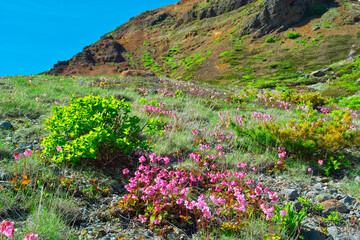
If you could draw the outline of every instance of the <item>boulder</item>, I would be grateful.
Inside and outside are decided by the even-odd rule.
[[[300,196],[297,189],[285,189],[285,194],[290,201],[294,201],[295,200]]]
[[[13,127],[11,123],[9,122],[5,122],[1,124],[0,123],[0,128],[7,130],[13,129]]]
[[[315,71],[310,74],[311,79],[312,78],[325,76],[325,73],[323,71],[319,70],[317,71]]]
[[[330,215],[331,212],[336,211],[342,213],[346,213],[349,211],[345,204],[344,204],[341,202],[334,199],[332,199],[319,203],[322,204],[324,206],[323,215],[326,216]]]
[[[240,33],[242,35],[253,34],[257,37],[261,37],[273,31],[277,30],[282,31],[299,22],[306,16],[306,13],[311,1],[309,0],[265,0],[258,12],[252,17],[250,17],[249,22],[243,29]]]

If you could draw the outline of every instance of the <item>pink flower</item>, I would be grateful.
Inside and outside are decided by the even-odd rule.
[[[30,156],[32,154],[32,150],[30,149],[26,149],[24,153],[25,156]]]
[[[142,155],[139,159],[139,162],[145,162],[146,160],[147,159],[143,156]]]
[[[15,160],[20,158],[21,157],[21,153],[17,152],[15,152],[14,155]]]
[[[250,180],[252,179],[244,181],[246,182],[246,184],[250,185],[254,183],[254,180]]]
[[[139,215],[140,220],[141,218],[142,223],[146,222],[147,218],[147,217],[143,215]]]
[[[310,169],[309,167],[307,171],[310,173],[312,171],[311,167]]]
[[[247,163],[240,163],[236,166],[239,168],[245,169],[247,167]]]
[[[205,206],[202,210],[203,214],[204,217],[208,219],[211,217],[211,212],[209,208],[210,207]]]
[[[279,158],[284,158],[286,156],[286,152],[283,152],[278,154]]]
[[[284,209],[280,211],[281,216],[285,217],[287,215],[287,211]]]
[[[30,233],[28,234],[27,234],[25,238],[22,240],[36,240],[38,236],[38,234]]]
[[[55,105],[58,105],[58,103],[59,102],[55,101]]]
[[[42,95],[45,97],[48,95],[45,93]]]
[[[14,222],[8,221],[2,221],[0,225],[0,233],[5,235],[7,237],[13,239],[14,237]]]
[[[160,220],[159,219],[155,219],[154,224],[160,224]]]
[[[323,165],[323,160],[318,160],[319,165]]]
[[[124,169],[122,170],[124,171],[122,171],[124,175],[128,174],[129,172],[130,171],[126,168]]]
[[[255,172],[258,170],[257,167],[253,167],[252,170]]]
[[[56,149],[58,152],[62,151],[62,147],[61,146],[57,146]]]
[[[168,164],[170,161],[171,160],[167,157],[164,157],[163,160],[165,164]]]
[[[35,100],[38,101],[39,101],[39,97],[36,97]]]
[[[243,172],[239,172],[238,177],[238,178],[242,178],[246,177],[247,174]]]

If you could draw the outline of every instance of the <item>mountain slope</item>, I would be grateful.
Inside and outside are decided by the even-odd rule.
[[[117,75],[124,70],[133,69],[153,71],[159,74],[186,80],[191,79],[226,83],[261,82],[264,87],[294,77],[298,71],[310,71],[347,58],[350,50],[360,48],[356,44],[360,39],[360,4],[356,1],[344,1],[282,0],[181,0],[180,2],[154,10],[147,11],[131,19],[111,32],[106,34],[93,44],[85,48],[68,61],[59,62],[46,74],[61,75]]]

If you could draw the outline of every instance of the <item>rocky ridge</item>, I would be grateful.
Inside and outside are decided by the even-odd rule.
[[[132,18],[126,23],[101,37],[97,42],[85,48],[69,60],[59,62],[45,74],[58,75],[117,75],[126,70],[145,70],[155,72],[159,75],[164,75],[186,79],[204,80],[219,79],[240,80],[241,76],[250,74],[237,66],[251,66],[255,75],[265,75],[275,71],[270,70],[265,73],[263,69],[273,62],[293,56],[292,52],[273,54],[266,54],[279,51],[278,45],[264,45],[265,39],[272,37],[286,46],[298,48],[295,41],[286,38],[286,34],[290,31],[300,32],[301,42],[312,41],[318,41],[317,35],[325,36],[325,39],[314,46],[313,51],[320,51],[319,55],[313,57],[313,63],[326,65],[344,58],[342,51],[348,52],[359,34],[357,25],[360,18],[360,6],[358,2],[351,1],[351,8],[343,5],[339,1],[261,0],[214,0],[210,1],[188,0],[182,0],[175,4],[148,11]],[[346,38],[344,42],[333,50],[341,53],[321,59],[321,51],[327,52],[330,47],[332,38]],[[334,24],[332,33],[325,27],[319,27],[319,21],[328,21],[329,14]],[[288,72],[294,73],[298,70],[296,66],[292,66]],[[261,61],[253,62],[254,55],[260,56]],[[315,24],[319,33],[312,31]],[[313,65],[306,69],[315,70]]]

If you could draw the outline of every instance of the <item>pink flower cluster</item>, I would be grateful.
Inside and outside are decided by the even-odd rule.
[[[8,221],[2,221],[0,225],[0,231],[1,235],[5,235],[7,237],[11,239],[14,239],[14,233],[15,231],[14,226],[14,222]],[[39,235],[32,233],[30,233],[26,235],[26,237],[22,240],[36,240],[38,236]],[[2,238],[3,240],[3,237]]]
[[[142,110],[147,112],[149,114],[154,114],[152,113],[166,115],[171,114],[174,112],[172,111],[167,111],[163,110],[159,107],[156,107],[152,105],[144,105],[142,109]]]

